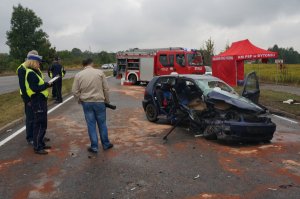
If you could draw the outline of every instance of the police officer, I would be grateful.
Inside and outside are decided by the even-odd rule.
[[[18,76],[19,81],[20,93],[21,96],[24,103],[25,114],[26,118],[26,139],[28,143],[28,144],[33,145],[33,124],[34,116],[31,105],[30,98],[27,94],[26,91],[25,82],[25,78],[27,66],[28,66],[30,61],[26,59],[24,63],[23,63],[17,68],[16,72]],[[37,51],[33,50],[28,53],[27,58],[31,55],[37,55],[38,53]]]
[[[42,61],[42,57],[38,55],[29,55],[27,58],[28,63],[25,78],[25,85],[27,94],[31,100],[31,106],[34,114],[33,137],[34,152],[37,154],[41,154],[43,155],[49,153],[44,149],[50,149],[50,146],[45,145],[44,141],[44,137],[46,132],[47,126],[47,107],[48,89],[51,85],[44,81],[42,72],[40,70],[40,62]]]
[[[50,74],[53,77],[60,76],[61,78],[54,82],[53,86],[53,90],[52,95],[57,98],[56,99],[55,103],[62,103],[63,99],[62,98],[62,79],[65,75],[66,72],[60,62],[62,60],[58,57],[55,57],[54,61],[51,67]]]

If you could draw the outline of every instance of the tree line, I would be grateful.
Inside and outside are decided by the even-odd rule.
[[[41,28],[43,23],[41,18],[36,15],[33,10],[26,8],[20,4],[13,7],[12,17],[10,22],[11,24],[10,30],[6,32],[7,41],[6,43],[9,47],[9,53],[0,53],[0,73],[4,71],[14,71],[24,61],[26,57],[28,52],[34,49],[38,51],[43,57],[44,62],[41,64],[44,69],[48,67],[48,65],[52,63],[53,59],[58,56],[62,59],[62,64],[70,66],[81,65],[82,60],[88,57],[93,58],[95,63],[99,65],[106,63],[110,63],[115,62],[115,53],[105,52],[107,51],[95,52],[86,51],[82,52],[79,48],[74,48],[70,51],[66,50],[61,51],[57,51],[55,47],[52,46],[49,40],[49,36]]]

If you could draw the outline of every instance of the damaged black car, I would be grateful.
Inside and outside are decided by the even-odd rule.
[[[152,122],[155,122],[161,118],[165,118],[169,120],[173,126],[169,133],[163,138],[165,139],[179,125],[184,124],[188,124],[195,134],[199,134],[208,139],[247,141],[259,141],[268,142],[271,140],[276,129],[276,125],[271,120],[268,116],[266,108],[258,104],[260,92],[257,76],[255,72],[251,72],[246,78],[242,95],[240,95],[231,87],[223,81],[213,76],[197,75],[174,75],[155,77],[149,83],[145,90],[145,94],[143,102],[143,106],[147,119]]]

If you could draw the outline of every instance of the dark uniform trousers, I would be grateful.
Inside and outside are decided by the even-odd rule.
[[[32,97],[32,102],[31,100],[32,105],[32,109],[34,114],[34,123],[33,138],[34,150],[42,150],[45,145],[44,141],[44,137],[46,132],[47,126],[47,99],[40,95],[38,96],[36,96]],[[43,99],[40,98],[45,98]]]
[[[33,141],[33,137],[34,123],[34,114],[31,103],[28,103],[24,102],[25,111],[26,119],[26,140],[29,142]]]
[[[56,93],[57,102],[58,101],[62,101],[62,78],[59,78],[55,83],[54,81],[53,88],[51,89],[55,89]]]

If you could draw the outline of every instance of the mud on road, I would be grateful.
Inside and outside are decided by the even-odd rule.
[[[24,133],[0,148],[0,199],[37,198],[184,198],[188,199],[209,198],[217,199],[262,198],[300,198],[300,136],[299,127],[277,120],[275,121],[279,127],[271,144],[239,144],[231,145],[206,140],[202,138],[195,138],[193,134],[184,128],[178,128],[169,138],[167,143],[163,142],[162,137],[171,127],[166,123],[153,124],[147,121],[141,105],[144,91],[144,87],[121,87],[117,81],[110,77],[109,83],[111,87],[111,99],[119,108],[115,111],[108,110],[109,137],[114,145],[114,149],[107,151],[100,151],[98,155],[91,155],[86,150],[89,143],[85,122],[81,107],[74,101],[67,103],[49,116],[49,126],[47,136],[51,138],[52,149],[47,156],[37,156],[25,142]]]

